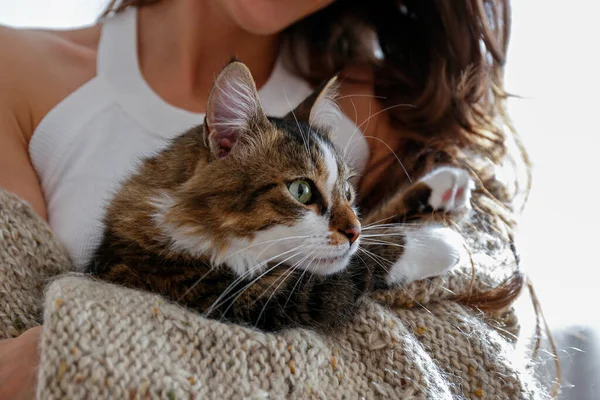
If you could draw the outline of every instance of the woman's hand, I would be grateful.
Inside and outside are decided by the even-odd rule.
[[[0,340],[0,400],[26,400],[34,399],[36,388],[37,368],[39,364],[39,355],[38,346],[42,327],[38,326],[30,329],[22,334],[18,337],[12,339]]]

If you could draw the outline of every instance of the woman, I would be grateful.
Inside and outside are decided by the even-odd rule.
[[[342,78],[340,106],[346,117],[344,130],[358,134],[341,137],[339,145],[349,146],[362,176],[358,187],[363,210],[368,209],[434,163],[462,162],[474,169],[491,198],[510,207],[513,197],[505,184],[494,180],[493,167],[505,160],[507,139],[512,136],[504,113],[503,68],[510,24],[508,0],[412,1],[381,0],[375,3],[357,0],[340,1],[266,0],[113,0],[99,24],[79,30],[52,31],[0,29],[0,186],[26,199],[63,241],[75,263],[83,266],[100,228],[95,224],[104,198],[117,180],[126,174],[138,158],[164,146],[165,139],[200,121],[214,77],[233,54],[251,68],[268,114],[284,113],[316,84],[340,71]],[[35,328],[16,338],[0,342],[0,398],[32,398],[40,328]],[[471,303],[503,305],[511,303],[523,280],[513,278],[513,286],[493,291],[494,300],[470,298]],[[510,215],[500,215],[488,206],[486,210],[503,221],[510,232]],[[519,160],[527,162],[522,152]]]

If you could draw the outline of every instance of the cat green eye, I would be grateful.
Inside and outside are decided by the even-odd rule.
[[[312,196],[312,192],[311,187],[309,183],[303,180],[296,180],[291,183],[288,188],[294,199],[303,204],[307,203],[311,200]]]

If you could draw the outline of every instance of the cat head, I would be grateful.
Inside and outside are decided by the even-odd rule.
[[[220,74],[210,95],[201,139],[206,149],[206,160],[197,167],[193,175],[167,198],[157,202],[162,208],[160,224],[165,227],[172,249],[197,256],[210,255],[213,263],[228,266],[240,275],[253,275],[277,264],[325,275],[343,270],[359,246],[360,224],[354,204],[355,194],[349,182],[352,172],[329,138],[339,112],[333,98],[336,88],[335,78],[324,84],[293,111],[282,118],[267,117],[263,110],[253,79],[248,69],[241,62],[231,62]]]

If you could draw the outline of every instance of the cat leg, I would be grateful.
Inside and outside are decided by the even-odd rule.
[[[472,191],[475,187],[474,182],[467,171],[458,167],[442,166],[435,169],[406,188],[401,190],[368,215],[362,223],[366,226],[380,222],[389,223],[401,223],[411,219],[430,216],[437,213],[460,216],[468,212],[471,207],[470,202]]]
[[[420,183],[426,185],[430,190],[429,196],[426,203],[435,211],[440,211],[448,213],[452,213],[471,208],[470,201],[471,193],[474,188],[474,182],[467,171],[460,168],[448,166],[444,166],[435,169],[431,172],[419,180]]]
[[[449,166],[445,166],[436,168],[409,187],[403,194],[401,201],[401,206],[405,216],[410,216],[435,212],[440,212],[446,214],[462,214],[469,211],[471,207],[470,201],[472,191],[475,187],[474,182],[467,171],[460,168]]]
[[[407,230],[405,236],[404,251],[393,265],[387,278],[388,284],[400,283],[404,284],[423,279],[444,274],[453,268],[466,255],[463,239],[459,233],[445,225],[437,224],[427,224],[413,230]],[[423,177],[411,188],[407,192],[403,204],[417,208],[416,212],[422,213],[428,211],[436,213],[440,212],[451,215],[467,213],[471,206],[470,201],[474,183],[467,171],[458,167],[444,166],[435,169]]]
[[[413,230],[405,231],[403,250],[397,261],[393,263],[386,278],[387,284],[391,286],[398,284],[407,284],[411,282],[444,274],[449,271],[461,261],[466,255],[462,236],[454,230],[442,225],[432,224],[423,226]]]
[[[396,260],[388,269],[385,280],[388,285],[404,284],[423,279],[444,274],[456,266],[465,255],[464,243],[460,234],[447,226],[448,219],[459,220],[468,213],[471,207],[470,203],[474,182],[466,170],[450,166],[443,166],[434,169],[394,197],[378,210],[376,218],[394,215],[388,221],[398,223],[397,227],[387,224],[373,234],[371,241],[380,245],[368,245],[369,251],[381,256],[387,260]],[[389,246],[384,246],[382,241],[388,242]]]

